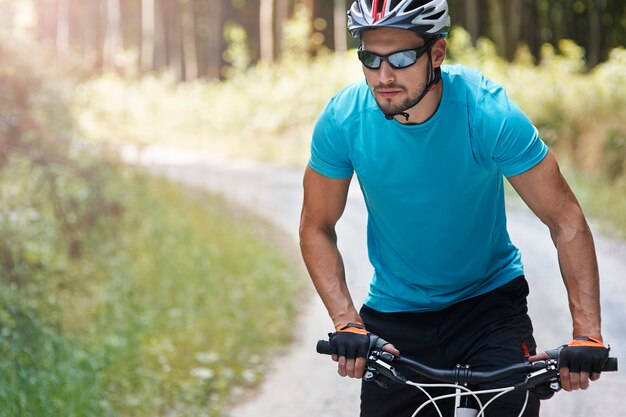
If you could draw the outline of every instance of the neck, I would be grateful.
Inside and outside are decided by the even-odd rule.
[[[437,110],[441,101],[443,90],[443,85],[442,81],[439,81],[432,90],[428,92],[418,104],[403,112],[409,115],[408,119],[402,115],[395,115],[394,119],[403,124],[420,124],[425,122],[433,116]]]

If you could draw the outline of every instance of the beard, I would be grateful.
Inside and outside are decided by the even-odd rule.
[[[423,82],[420,85],[410,91],[406,87],[398,85],[379,85],[373,88],[374,97],[377,104],[383,113],[387,115],[394,115],[399,114],[415,106],[418,100],[423,93],[425,86]],[[399,102],[395,102],[399,98],[391,99],[381,97],[377,94],[377,90],[380,88],[389,88],[398,89],[404,92],[404,99]]]

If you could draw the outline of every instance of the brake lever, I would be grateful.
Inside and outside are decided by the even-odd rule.
[[[546,359],[548,360],[538,361],[533,363],[533,368],[537,370],[531,372],[527,377],[525,381],[521,384],[524,388],[529,389],[549,382],[549,386],[552,391],[557,392],[561,389],[559,377],[558,359]]]
[[[368,357],[367,368],[363,378],[366,381],[370,381],[375,380],[376,376],[380,375],[394,381],[402,384],[406,383],[406,378],[396,371],[395,367],[392,365],[394,357],[391,353],[376,349],[371,351]]]

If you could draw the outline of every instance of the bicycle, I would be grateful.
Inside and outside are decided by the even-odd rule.
[[[455,417],[482,417],[491,403],[503,395],[516,390],[526,390],[526,399],[518,415],[523,416],[528,400],[529,390],[542,388],[545,398],[549,398],[561,389],[559,378],[559,355],[562,347],[547,351],[549,359],[532,362],[527,361],[491,371],[472,371],[469,366],[457,365],[455,369],[441,369],[433,368],[414,360],[401,356],[394,356],[382,349],[387,342],[378,336],[370,335],[370,347],[366,360],[366,369],[363,377],[364,381],[374,381],[385,387],[385,379],[399,383],[413,386],[420,389],[429,399],[419,406],[411,416],[416,417],[428,404],[433,404],[439,416],[444,417],[436,402],[444,399],[456,397],[460,399]],[[477,384],[496,381],[515,375],[524,376],[523,380],[514,385],[497,389],[474,391],[470,387]],[[397,370],[395,365],[400,365],[433,380],[441,382],[441,384],[426,384],[413,382],[405,377]],[[457,389],[455,393],[432,397],[425,389],[445,387]],[[618,371],[618,361],[616,357],[609,357],[602,370],[604,372]],[[322,354],[331,354],[330,343],[326,340],[318,340],[316,351]],[[477,395],[495,394],[484,404]]]

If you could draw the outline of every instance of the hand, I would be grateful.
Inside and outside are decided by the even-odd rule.
[[[589,381],[595,381],[599,379],[601,371],[608,358],[609,351],[599,339],[584,336],[578,337],[573,340],[561,350],[559,357],[560,377],[562,388],[566,391],[578,390],[579,389],[586,390],[589,386]]]
[[[550,398],[554,395],[555,391],[550,387],[550,381],[548,381],[529,389],[535,396],[541,400],[545,400]],[[548,352],[542,352],[530,357],[528,362],[534,363],[532,362],[542,361],[550,359],[558,359],[559,348]]]
[[[365,369],[366,361],[366,357],[370,348],[370,335],[361,324],[350,323],[346,325],[337,326],[336,332],[330,335],[329,341],[333,360],[338,362],[338,374],[343,377],[347,376],[353,378],[362,378]],[[383,350],[397,356],[401,353],[391,344],[387,344],[383,346]]]

